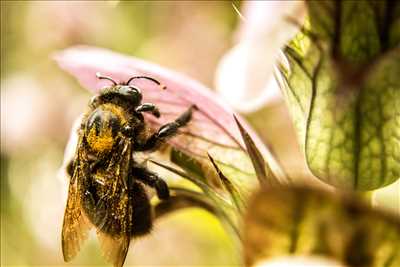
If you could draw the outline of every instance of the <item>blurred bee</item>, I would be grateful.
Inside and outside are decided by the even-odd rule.
[[[84,116],[78,133],[79,139],[74,158],[67,167],[70,179],[67,203],[65,211],[62,232],[62,249],[65,262],[69,261],[76,256],[91,227],[94,226],[97,230],[98,238],[106,260],[118,267],[122,266],[125,260],[131,239],[148,234],[152,227],[152,211],[149,199],[143,185],[154,188],[159,199],[163,200],[169,198],[169,189],[165,181],[156,174],[135,161],[135,151],[154,151],[158,146],[177,133],[178,129],[186,125],[191,119],[193,106],[175,120],[160,127],[158,131],[151,134],[142,113],[147,112],[158,118],[160,113],[157,107],[150,103],[142,103],[142,94],[140,89],[130,84],[134,79],[147,79],[161,86],[157,80],[146,76],[136,76],[129,79],[126,83],[118,84],[109,77],[97,74],[98,78],[112,81],[113,86],[104,88],[101,92],[90,101],[89,110]]]

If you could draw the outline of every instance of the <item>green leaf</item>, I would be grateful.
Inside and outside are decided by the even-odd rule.
[[[245,258],[246,265],[251,266],[255,263],[277,257],[290,255],[307,256],[322,256],[327,257],[351,267],[361,266],[366,267],[391,267],[400,266],[400,219],[394,215],[375,210],[356,200],[354,196],[350,195],[345,196],[303,187],[282,187],[280,188],[263,188],[254,195],[248,206],[248,212],[245,218],[243,234]]]
[[[225,188],[229,193],[231,197],[232,202],[234,203],[238,211],[238,212],[242,213],[243,211],[244,201],[241,196],[239,192],[235,186],[233,184],[222,172],[212,157],[208,154],[208,156],[220,179]]]
[[[160,167],[161,167],[173,173],[178,175],[182,178],[186,179],[194,184],[200,188],[204,193],[223,206],[227,206],[229,205],[223,196],[218,193],[215,191],[208,185],[201,180],[205,178],[203,178],[195,173],[190,171],[188,172],[183,171],[171,166],[167,165],[166,164],[154,161],[150,161],[153,163]]]
[[[280,180],[277,178],[269,166],[265,161],[262,155],[255,144],[251,137],[241,124],[238,119],[234,116],[235,121],[239,129],[244,142],[246,146],[246,149],[255,170],[256,175],[260,184],[264,186],[269,185],[278,185]]]
[[[280,65],[284,80],[281,84],[287,101],[310,169],[318,178],[337,187],[361,190],[372,190],[392,183],[400,177],[400,3],[395,1],[308,1],[309,21],[304,30],[289,44],[285,51],[289,64],[289,68]]]
[[[170,148],[169,153],[171,162],[179,166],[179,169],[166,164],[151,160],[151,162],[189,181],[198,187],[215,207],[215,211],[223,224],[228,226],[227,229],[239,240],[242,238],[239,229],[242,219],[243,211],[249,196],[259,185],[277,185],[282,183],[286,177],[279,171],[277,176],[265,161],[252,138],[236,117],[234,117],[247,149],[234,149],[224,146],[213,146],[207,153],[208,158],[198,155],[190,153],[186,153],[184,149],[180,149]],[[166,205],[166,209],[172,211],[181,208],[181,201],[178,201],[177,206],[170,204]],[[252,163],[256,172],[255,175],[252,171]]]
[[[192,205],[197,205],[197,207],[204,208],[217,216],[228,231],[232,233],[232,237],[237,240],[240,240],[241,236],[238,228],[239,214],[233,207],[229,200],[214,188],[204,182],[205,178],[200,176],[199,173],[193,172],[190,168],[186,168],[183,164],[184,171],[178,169],[174,167],[155,161],[150,161],[153,163],[191,182],[200,188],[202,193],[182,188],[181,189],[175,188],[172,192],[179,193],[177,197],[173,197],[171,201],[177,200],[179,203],[166,203],[165,206],[160,202],[159,212],[160,216],[165,213],[169,212]],[[187,155],[187,160],[191,157]],[[197,162],[194,158],[192,162]],[[194,169],[199,170],[199,168],[195,168]]]
[[[166,164],[162,163],[158,160],[150,160],[150,162],[190,182],[194,185],[177,183],[182,190],[178,190],[179,196],[172,196],[171,200],[164,204],[160,202],[156,209],[156,216],[159,217],[170,212],[183,208],[195,206],[206,209],[216,215],[231,234],[235,241],[241,241],[240,227],[242,220],[243,212],[250,193],[254,191],[259,185],[256,174],[252,171],[252,164],[258,164],[255,169],[262,165],[263,179],[265,184],[277,184],[285,177],[278,178],[279,174],[275,175],[264,160],[260,152],[257,148],[252,138],[235,117],[248,151],[241,148],[240,149],[217,145],[210,148],[204,157],[181,148],[170,147],[165,149],[164,153],[170,156],[171,163]],[[196,200],[194,194],[182,196],[182,191],[196,193]],[[206,200],[211,206],[204,205],[203,200]],[[257,157],[253,162],[252,157]],[[202,197],[199,200],[197,194]]]

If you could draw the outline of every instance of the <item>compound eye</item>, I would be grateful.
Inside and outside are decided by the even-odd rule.
[[[142,95],[139,88],[138,88],[131,86],[123,86],[119,89],[119,93],[135,103],[138,104],[142,101]]]

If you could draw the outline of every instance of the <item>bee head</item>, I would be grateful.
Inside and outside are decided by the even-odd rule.
[[[141,104],[142,98],[142,94],[139,88],[133,86],[127,85],[119,85],[117,89],[116,88],[116,92],[120,95],[125,99],[132,103],[132,105],[137,106]]]
[[[151,81],[155,83],[163,89],[166,89],[166,87],[160,83],[160,82],[153,78],[146,76],[135,76],[130,78],[127,82],[119,84],[116,82],[111,78],[107,76],[103,76],[99,73],[96,73],[96,76],[100,79],[105,79],[111,81],[114,85],[114,86],[108,89],[104,90],[103,94],[106,95],[115,95],[115,94],[120,96],[131,103],[132,105],[136,106],[140,105],[143,98],[142,95],[141,90],[137,87],[130,85],[131,82],[136,79],[145,79]]]

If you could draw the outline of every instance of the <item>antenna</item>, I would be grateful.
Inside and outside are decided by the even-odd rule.
[[[165,90],[166,88],[166,86],[161,84],[159,81],[153,78],[146,76],[133,76],[135,77],[131,77],[126,83],[128,86],[130,82],[135,79],[146,79],[151,81],[155,83],[160,86],[162,90]]]
[[[97,71],[96,76],[98,79],[103,79],[108,80],[112,82],[113,82],[114,86],[118,85],[117,84],[117,82],[116,82],[110,77],[101,75],[101,74],[102,73],[98,72]]]

